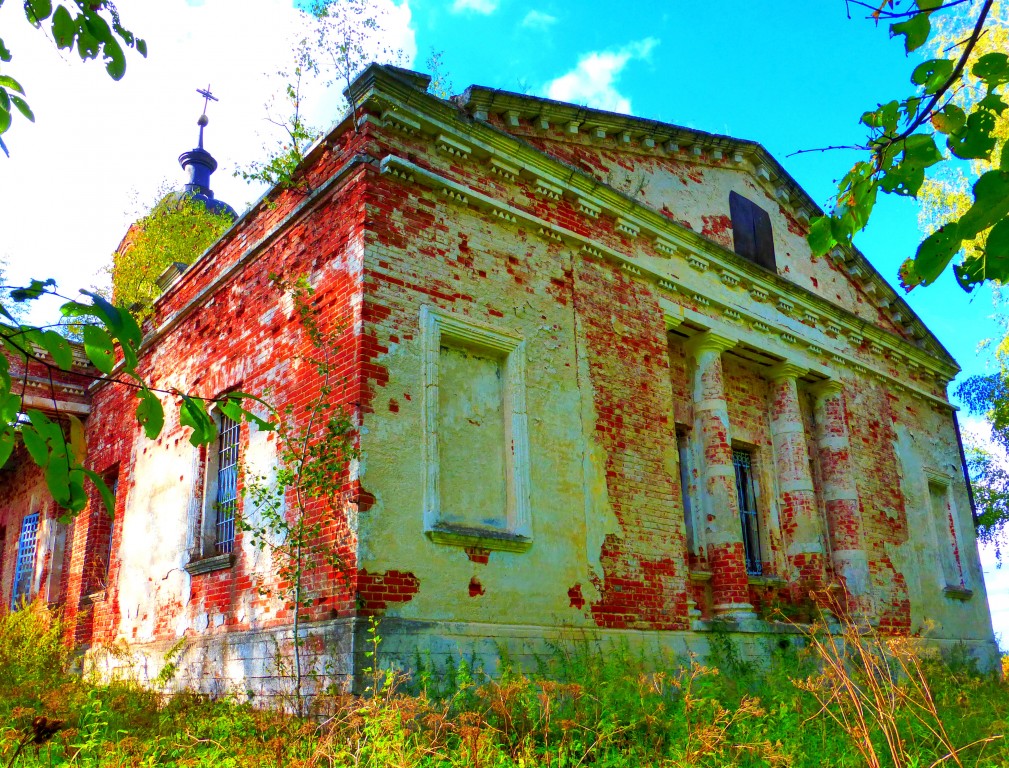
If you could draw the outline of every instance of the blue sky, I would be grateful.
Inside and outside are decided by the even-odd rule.
[[[697,3],[680,0],[617,3],[510,0],[373,0],[385,11],[383,45],[404,52],[400,63],[423,70],[431,51],[439,51],[456,93],[473,83],[568,100],[761,142],[822,206],[856,156],[844,151],[787,156],[797,150],[857,142],[864,137],[857,118],[878,102],[908,94],[912,64],[884,25],[877,27],[854,5],[849,21],[844,0]],[[13,157],[0,160],[0,206],[4,233],[0,248],[13,280],[53,276],[69,290],[108,280],[101,270],[129,224],[164,184],[181,184],[177,155],[194,144],[201,101],[194,90],[209,83],[222,100],[211,108],[206,144],[222,164],[212,181],[217,194],[240,210],[263,191],[232,177],[234,169],[262,155],[262,147],[275,141],[263,104],[284,85],[276,71],[290,66],[292,41],[304,30],[304,19],[291,0],[120,0],[118,6],[125,24],[149,41],[149,59],[130,56],[125,80],[113,84],[99,66],[58,55],[51,41],[23,22],[18,2],[0,6],[0,30],[15,59],[5,71],[21,78],[37,116],[35,126],[18,120],[5,137]],[[976,354],[979,341],[997,334],[989,288],[968,297],[947,274],[934,286],[916,289],[907,299],[969,374],[985,372],[987,356]],[[885,278],[895,285],[897,268],[920,241],[913,201],[882,198],[869,229],[855,241]],[[316,83],[309,87],[309,116],[322,127],[338,117],[339,91]],[[988,587],[1004,590],[992,607],[1007,609],[997,621],[1009,637],[1009,577],[1001,573]]]

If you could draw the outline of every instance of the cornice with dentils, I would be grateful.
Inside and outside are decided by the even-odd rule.
[[[452,154],[470,155],[491,160],[543,182],[545,196],[565,192],[586,204],[582,211],[594,207],[609,212],[630,225],[630,232],[653,238],[656,250],[670,249],[702,255],[722,271],[742,276],[748,283],[775,295],[789,294],[811,312],[836,318],[849,338],[864,338],[928,369],[948,381],[960,370],[955,361],[900,298],[898,308],[933,349],[929,350],[911,342],[770,271],[760,268],[707,238],[672,221],[621,192],[547,154],[518,137],[465,113],[455,106],[420,90],[403,78],[376,64],[360,75],[351,92],[359,106],[367,102],[383,115],[383,121],[409,133],[419,132],[436,139]],[[738,142],[770,161],[774,160],[758,145],[751,142]],[[615,120],[662,125],[602,112]],[[549,102],[584,114],[590,110]],[[878,275],[859,252],[858,259],[869,270]]]
[[[541,121],[576,132],[586,132],[599,138],[614,137],[619,148],[662,153],[679,159],[699,161],[706,157],[718,161],[732,159],[738,166],[746,157],[751,162],[756,182],[765,184],[770,195],[804,222],[824,212],[774,157],[758,142],[688,128],[658,121],[599,110],[557,101],[474,85],[469,87],[458,102],[472,116],[485,119],[491,114],[501,115],[506,123],[517,123],[517,118]],[[829,256],[842,270],[846,270],[870,297],[878,293],[885,296],[894,313],[913,321],[902,325],[917,325],[921,335],[934,344],[937,351],[955,364],[954,359],[911,308],[857,247],[838,247]]]

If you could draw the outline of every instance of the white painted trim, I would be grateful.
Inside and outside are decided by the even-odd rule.
[[[521,336],[441,311],[426,304],[421,309],[420,320],[423,342],[424,397],[423,402],[424,442],[424,531],[435,542],[515,551],[527,548],[532,540],[529,445],[525,382],[525,343]],[[439,372],[442,338],[461,342],[465,345],[498,353],[504,356],[504,407],[507,504],[507,527],[505,532],[462,528],[444,523],[441,518],[440,463],[438,447]]]
[[[923,466],[922,471],[926,479],[925,487],[928,510],[928,516],[936,527],[936,545],[940,548],[939,557],[943,560],[949,560],[954,568],[959,570],[961,583],[950,583],[943,567],[941,575],[945,587],[955,589],[971,589],[971,583],[964,551],[965,538],[962,534],[957,508],[952,491],[954,479],[951,475]],[[953,525],[952,542],[948,530],[948,520],[934,520],[931,489],[932,485],[944,487],[945,499]],[[954,557],[954,548],[959,554],[959,562]]]
[[[708,295],[707,289],[687,270],[684,277],[656,272],[626,255],[592,239],[442,176],[395,155],[387,155],[380,163],[380,173],[400,176],[407,173],[413,176],[416,183],[451,194],[446,198],[478,208],[523,225],[534,227],[541,235],[620,265],[634,267],[631,273],[670,294],[702,295],[712,308],[730,309],[740,317],[732,326],[740,333],[739,328],[766,326],[762,347],[784,358],[799,361],[810,370],[824,370],[821,363],[799,349],[809,340],[799,329],[801,323],[794,321],[786,325],[750,312],[746,303],[729,303]],[[846,341],[835,341],[824,335],[821,348],[829,349],[834,362],[844,365],[862,375],[872,375],[884,381],[903,384],[908,383],[893,376],[886,369],[870,367],[855,358]],[[752,299],[765,300],[771,295],[778,296],[780,289],[769,281],[757,285],[751,277],[739,273],[740,282],[746,284]],[[907,386],[910,393],[934,405],[947,409],[954,408],[949,402],[912,386]],[[730,325],[717,318],[683,309],[684,314],[711,328]],[[852,332],[857,328],[867,333],[874,331],[858,318],[836,317],[836,321]],[[813,308],[790,296],[787,300],[804,311],[814,312]],[[679,242],[675,244],[682,255],[693,253],[690,244]],[[844,309],[830,306],[840,314],[850,314]],[[784,345],[775,340],[774,335],[786,341]],[[728,265],[720,265],[720,269],[732,271]],[[888,345],[900,358],[905,356]]]

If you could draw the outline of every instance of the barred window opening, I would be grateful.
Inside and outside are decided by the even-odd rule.
[[[15,572],[11,603],[12,609],[16,609],[29,600],[31,596],[32,579],[34,575],[37,538],[39,523],[39,513],[35,512],[25,517],[22,522],[15,564]]]
[[[737,495],[741,524],[747,573],[751,575],[761,575],[763,570],[761,554],[759,521],[753,480],[752,461],[752,454],[744,450],[733,450],[733,461],[735,472]]]
[[[222,414],[220,422],[220,432],[218,452],[217,491],[215,507],[216,512],[215,535],[215,550],[217,554],[232,553],[235,535],[235,518],[237,499],[239,423]]]
[[[114,515],[115,511],[114,507],[118,496],[119,481],[118,472],[107,478],[106,482],[111,492],[113,499],[113,507],[109,523],[109,528],[104,566],[105,570],[105,578],[107,579],[109,573],[113,551],[113,540],[115,532],[115,519]]]

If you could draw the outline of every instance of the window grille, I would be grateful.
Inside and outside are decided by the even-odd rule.
[[[217,554],[232,553],[235,534],[235,517],[237,498],[239,423],[221,414],[218,458],[215,539],[215,549]]]
[[[117,473],[107,480],[113,499],[113,508],[111,512],[105,562],[105,574],[107,578],[110,568],[113,549],[113,539],[115,531],[115,519],[114,514],[116,501],[118,494],[119,478]]]
[[[752,472],[752,456],[750,452],[741,450],[733,450],[733,461],[735,472],[737,496],[739,508],[747,572],[752,575],[760,575],[762,571],[759,522]]]
[[[39,513],[35,512],[25,517],[22,522],[15,564],[15,571],[11,605],[13,609],[17,609],[21,603],[27,601],[30,597],[31,585],[34,574],[37,538],[39,523]]]

